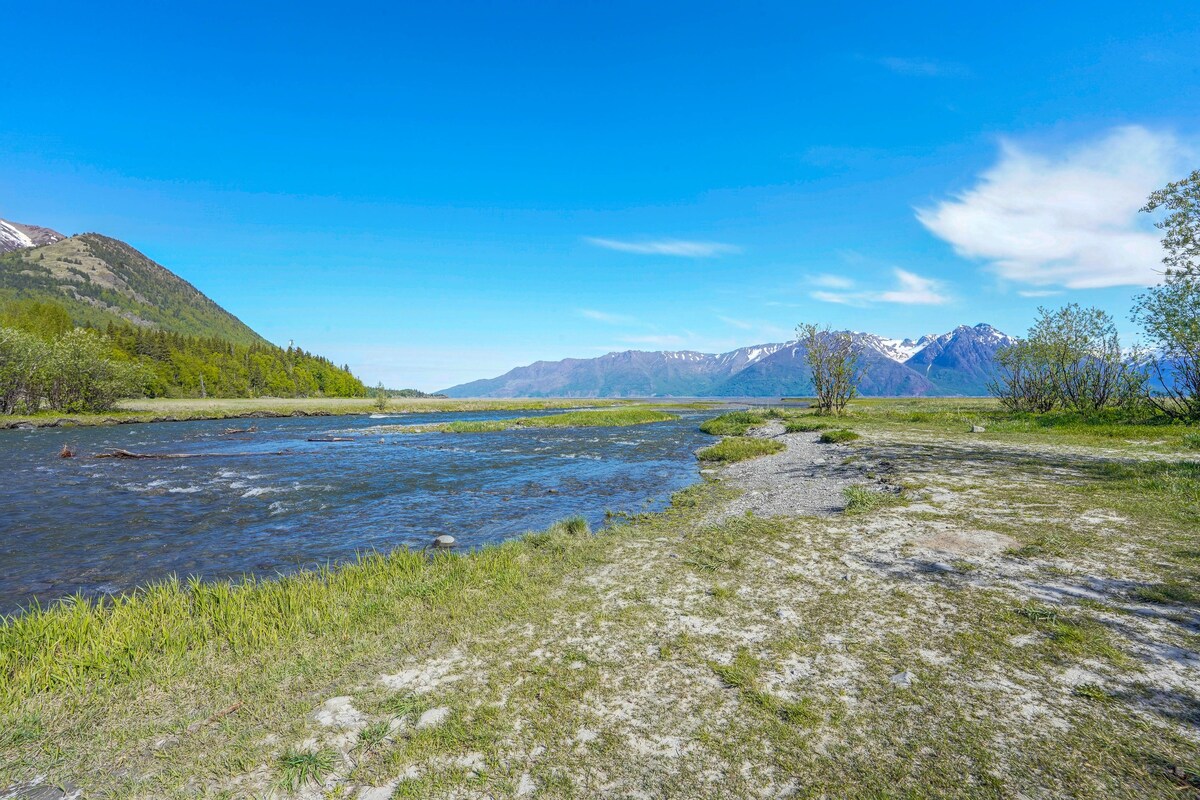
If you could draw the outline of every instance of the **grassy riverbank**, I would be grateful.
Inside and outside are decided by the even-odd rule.
[[[91,797],[353,797],[373,786],[381,797],[759,797],[763,796],[1180,798],[1200,791],[1200,543],[1200,465],[1186,428],[1134,421],[1017,418],[984,401],[857,402],[843,424],[862,438],[820,450],[827,463],[853,464],[864,477],[906,487],[904,504],[854,502],[851,516],[714,519],[733,491],[714,479],[682,492],[664,514],[639,516],[588,537],[576,523],[468,555],[395,553],[341,569],[237,587],[169,585],[104,610],[84,605],[29,615],[0,628],[0,785],[41,775],[82,785]],[[820,433],[798,431],[774,438],[783,443]],[[316,780],[295,792],[289,787],[306,772]]]
[[[378,413],[424,413],[504,410],[520,411],[609,407],[626,404],[630,401],[598,399],[523,399],[469,400],[435,398],[389,398],[381,411],[374,398],[301,398],[291,399],[269,398],[185,399],[158,398],[121,401],[113,411],[96,414],[77,414],[43,413],[35,415],[17,415],[0,417],[0,427],[72,425],[86,426],[167,421],[288,416],[358,415]]]
[[[388,430],[411,433],[445,432],[456,433],[475,433],[500,431],[525,428],[613,427],[620,427],[653,423],[678,419],[677,415],[648,408],[637,407],[616,409],[576,411],[540,416],[493,420],[458,421],[425,425],[401,426],[378,426],[377,430]]]

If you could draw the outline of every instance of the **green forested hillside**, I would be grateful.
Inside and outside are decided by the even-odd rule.
[[[126,323],[197,337],[216,337],[241,345],[266,344],[261,337],[186,281],[121,241],[89,232],[40,247],[24,249],[0,255],[0,302],[19,300],[52,301],[65,308],[76,325],[103,329],[111,323]]]
[[[283,349],[267,343],[246,345],[232,343],[217,337],[188,337],[179,334],[111,324],[104,331],[119,352],[145,367],[145,395],[152,397],[259,397],[366,396],[366,388],[348,369],[298,348]]]
[[[366,387],[345,368],[296,347],[284,349],[271,344],[188,283],[124,243],[96,234],[83,234],[50,244],[0,255],[0,332],[10,332],[0,345],[0,384],[9,385],[3,410],[57,408],[49,390],[66,382],[85,387],[103,384],[105,398],[133,394],[154,397],[263,397],[366,396]],[[90,376],[85,363],[89,359],[104,367],[104,380]],[[71,333],[76,328],[90,329],[95,336],[81,338]],[[65,405],[88,406],[90,401],[71,401]]]

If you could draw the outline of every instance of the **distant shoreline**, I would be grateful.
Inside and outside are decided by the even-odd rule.
[[[413,398],[390,398],[382,411],[374,398],[267,398],[177,399],[159,398],[122,401],[116,409],[104,413],[16,415],[8,418],[0,417],[0,430],[28,430],[46,428],[81,427],[207,420],[371,415],[376,413],[399,414],[449,412],[550,410],[622,405],[637,401],[600,399],[544,399],[468,400]]]

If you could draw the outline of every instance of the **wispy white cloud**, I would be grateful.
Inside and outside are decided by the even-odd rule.
[[[892,288],[882,291],[838,291],[818,290],[810,293],[811,298],[824,302],[863,307],[878,303],[889,303],[909,305],[940,305],[950,301],[950,297],[944,293],[941,282],[934,279],[921,276],[906,270],[895,268],[892,272],[897,284]]]
[[[970,69],[962,64],[924,58],[886,57],[878,59],[878,63],[887,69],[898,74],[919,77],[968,77],[971,73]]]
[[[718,315],[718,320],[730,326],[743,330],[752,330],[756,328],[756,324],[743,320],[721,315]]]
[[[637,324],[636,318],[628,315],[613,313],[592,309],[577,309],[577,313],[581,316],[588,319],[614,325],[620,325]]]
[[[817,274],[809,277],[808,282],[812,285],[832,289],[848,289],[853,287],[854,283],[851,279],[843,276],[828,274]]]
[[[696,258],[707,258],[740,252],[740,248],[734,245],[718,242],[669,239],[641,241],[628,241],[594,237],[585,237],[585,241],[595,246],[616,251],[646,255],[661,255]]]
[[[1061,290],[1019,290],[1017,293],[1020,297],[1033,298],[1045,297],[1059,295],[1063,293]]]
[[[1132,126],[1113,129],[1101,138],[1051,155],[1034,154],[1010,142],[1002,142],[999,163],[981,175],[975,186],[949,200],[916,211],[918,220],[934,234],[951,244],[959,255],[987,262],[989,268],[1004,279],[1036,286],[1060,286],[1076,289],[1159,283],[1162,252],[1157,235],[1138,211],[1150,192],[1182,173],[1188,150],[1174,135]]]
[[[940,282],[898,268],[893,271],[898,283],[897,288],[879,293],[877,297],[882,302],[902,304],[925,304],[936,305],[946,303],[949,298],[939,291]]]

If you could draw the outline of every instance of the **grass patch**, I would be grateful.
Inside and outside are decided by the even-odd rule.
[[[148,398],[123,400],[111,411],[93,414],[44,411],[36,414],[8,416],[2,422],[4,426],[25,423],[41,426],[53,424],[86,426],[107,425],[122,422],[141,422],[299,416],[365,415],[379,412],[374,398]],[[631,401],[611,399],[500,399],[389,398],[383,410],[390,413],[398,412],[419,413],[495,411],[524,411],[612,407],[628,406]]]
[[[767,418],[764,412],[740,410],[726,413],[701,423],[699,428],[702,432],[716,436],[743,436],[752,428],[764,424]]]
[[[1195,604],[1200,602],[1200,595],[1190,587],[1178,581],[1170,581],[1137,588],[1133,594],[1137,599],[1147,602],[1161,604],[1175,603],[1186,604]]]
[[[697,457],[702,461],[708,462],[729,463],[750,459],[779,452],[785,449],[785,445],[773,439],[734,437],[725,439],[715,445],[703,449],[698,452]]]
[[[1096,683],[1083,683],[1074,687],[1072,694],[1077,697],[1099,702],[1110,702],[1116,698]]]
[[[843,490],[843,494],[846,501],[845,513],[851,515],[868,513],[882,508],[898,506],[905,504],[906,500],[902,493],[896,493],[885,491],[881,491],[864,486],[851,486]]]
[[[280,756],[279,763],[280,774],[279,783],[282,787],[293,790],[311,783],[318,783],[333,769],[336,759],[335,753],[327,750],[312,752],[290,750]]]
[[[727,687],[738,689],[741,697],[744,702],[773,716],[784,723],[804,727],[811,727],[819,723],[823,717],[810,697],[792,701],[784,700],[762,689],[760,683],[760,677],[763,667],[762,662],[743,647],[738,649],[729,665],[710,663],[710,668]]]
[[[819,438],[820,443],[833,444],[844,443],[861,438],[860,435],[850,430],[842,429],[825,431]]]
[[[790,420],[785,423],[785,433],[815,432],[829,427],[828,423],[806,419]]]
[[[377,426],[373,431],[407,433],[425,433],[440,432],[461,434],[495,432],[517,429],[620,427],[661,422],[678,419],[678,415],[643,407],[626,408],[573,411],[542,416],[491,420],[468,420],[419,425],[389,425]]]

